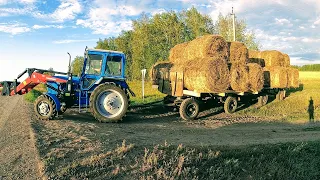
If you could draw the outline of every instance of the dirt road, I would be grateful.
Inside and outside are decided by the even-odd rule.
[[[232,116],[224,114],[217,114],[213,108],[200,114],[200,118],[197,121],[187,122],[180,119],[178,113],[168,111],[167,109],[160,106],[153,106],[155,107],[137,109],[129,112],[123,122],[112,124],[104,124],[96,122],[90,114],[80,114],[70,111],[64,115],[64,120],[55,122],[67,127],[69,122],[75,126],[78,124],[84,129],[86,125],[90,126],[93,137],[98,137],[105,144],[113,145],[120,142],[125,138],[128,142],[136,144],[140,146],[147,146],[161,144],[165,141],[172,144],[182,144],[192,146],[213,146],[262,144],[271,143],[294,142],[320,140],[320,124],[293,124],[281,122],[276,122],[253,117],[244,117]]]
[[[0,179],[40,179],[39,169],[38,164],[38,155],[35,146],[34,136],[31,130],[29,110],[27,105],[22,96],[8,97],[4,97],[0,96]]]
[[[121,144],[125,139],[127,143],[133,143],[137,149],[149,148],[155,145],[167,143],[174,145],[182,144],[186,146],[196,147],[203,146],[235,146],[259,144],[309,141],[320,140],[320,124],[292,124],[283,122],[267,120],[255,117],[228,115],[218,112],[222,109],[216,108],[210,109],[200,114],[200,118],[195,121],[182,121],[177,112],[172,112],[161,106],[155,106],[139,108],[134,108],[129,111],[123,122],[117,123],[109,123],[105,124],[97,122],[89,113],[82,114],[78,114],[76,109],[69,110],[64,114],[63,119],[59,119],[51,121],[37,121],[29,110],[33,109],[31,104],[26,104],[21,96],[14,97],[0,97],[0,179],[3,177],[10,179],[35,179],[41,177],[39,169],[43,162],[45,172],[51,175],[61,177],[68,173],[74,163],[78,160],[111,150]],[[42,159],[42,163],[39,164],[38,150]],[[35,132],[37,149],[35,147],[35,142],[33,132]],[[30,120],[32,125],[31,129]]]

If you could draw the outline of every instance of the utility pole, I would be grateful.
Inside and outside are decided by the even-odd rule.
[[[233,24],[233,41],[236,41],[236,33],[235,20],[236,17],[233,10],[233,6],[232,8],[232,13],[230,15],[232,16]]]

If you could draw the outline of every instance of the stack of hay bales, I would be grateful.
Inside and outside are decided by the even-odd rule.
[[[247,48],[243,43],[239,42],[228,42],[229,53],[230,55],[229,62],[231,67],[230,72],[231,70],[231,89],[235,91],[242,92],[246,92],[250,91],[254,92],[258,92],[262,90],[264,83],[263,71],[260,65],[256,63],[248,63],[249,61],[249,53]]]
[[[179,81],[179,85],[181,84],[182,88],[179,86],[179,90],[184,88],[193,91],[204,93],[222,93],[231,90],[239,92],[260,92],[264,86],[275,88],[299,87],[298,79],[299,73],[297,70],[289,68],[290,64],[290,60],[289,56],[278,51],[249,51],[243,43],[239,42],[226,42],[221,36],[213,35],[205,35],[192,41],[176,45],[170,50],[169,61],[157,63],[153,67],[151,75],[154,84],[159,85],[159,79],[174,82]],[[175,83],[173,87],[177,87]]]
[[[290,67],[290,59],[288,55],[275,50],[270,50],[272,51],[249,51],[249,62],[254,62],[260,64],[263,68],[265,81],[264,85],[267,87],[274,88],[282,88],[299,87],[299,74],[298,70],[296,70]]]
[[[225,92],[229,88],[230,82],[230,75],[227,62],[229,58],[228,48],[227,43],[221,36],[211,35],[205,35],[187,43],[177,45],[171,49],[169,58],[170,62],[174,64],[170,71],[170,73],[174,74],[178,72],[185,74],[183,80],[184,87],[190,90],[204,93],[209,92],[213,93],[214,92],[218,93]]]

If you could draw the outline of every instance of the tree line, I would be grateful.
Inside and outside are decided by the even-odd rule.
[[[224,16],[220,14],[217,21],[215,22],[207,15],[202,14],[194,7],[190,9],[178,12],[172,11],[151,16],[147,16],[146,14],[142,14],[140,18],[134,21],[133,19],[132,30],[124,31],[118,36],[98,40],[95,48],[100,49],[104,49],[120,51],[124,52],[126,56],[126,75],[129,80],[137,79],[141,79],[141,69],[145,69],[150,70],[153,64],[159,61],[164,61],[168,60],[170,49],[177,44],[192,40],[197,37],[209,34],[218,34],[224,37],[227,41],[231,41],[233,39],[232,20],[230,16]],[[245,43],[249,49],[259,50],[259,44],[255,39],[255,34],[248,31],[246,24],[244,20],[236,19],[236,39],[241,42]],[[82,70],[83,62],[83,57],[77,55],[72,64],[73,75],[79,75]]]
[[[306,65],[296,67],[300,70],[298,71],[320,71],[320,64],[314,64],[310,65]]]

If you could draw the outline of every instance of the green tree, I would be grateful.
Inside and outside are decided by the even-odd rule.
[[[81,73],[82,73],[84,61],[84,57],[82,56],[76,56],[72,62],[71,68],[72,70],[72,74],[80,77]]]
[[[192,40],[200,36],[202,36],[208,34],[213,34],[214,32],[214,24],[212,20],[208,15],[204,15],[199,12],[198,11],[195,7],[190,8],[192,9],[186,11],[182,11],[180,14],[180,17],[185,26],[184,31],[185,31],[184,38],[188,41]]]
[[[98,49],[111,50],[116,50],[117,48],[115,41],[116,38],[115,37],[111,37],[109,38],[103,39],[105,40],[99,39],[98,43],[97,41],[97,46],[94,48]]]
[[[250,32],[247,28],[247,25],[245,21],[240,19],[236,19],[235,26],[236,24],[236,40],[244,43],[248,48],[249,49],[255,50],[259,50],[259,43],[256,41],[254,32]],[[223,37],[228,41],[233,41],[233,21],[231,16],[229,15],[224,16],[220,14],[216,23],[215,22],[215,27],[216,33],[221,35]]]
[[[126,71],[125,73],[128,79],[131,80],[132,78],[132,61],[133,63],[132,56],[132,31],[124,31],[115,39],[115,43],[117,47],[116,50],[118,51],[122,51],[126,56]]]

